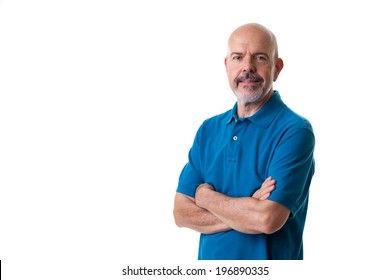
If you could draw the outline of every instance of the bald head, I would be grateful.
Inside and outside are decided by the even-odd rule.
[[[235,46],[236,44],[240,44],[252,41],[260,41],[264,44],[268,44],[272,51],[272,57],[277,60],[278,56],[278,50],[277,41],[275,35],[269,29],[264,26],[257,23],[250,23],[241,26],[234,30],[230,36],[228,42],[228,57],[232,50],[232,46]]]
[[[252,112],[248,114],[247,108],[253,107],[257,110],[265,104],[273,94],[273,84],[277,79],[283,67],[283,61],[278,56],[277,43],[274,34],[267,28],[259,24],[251,23],[239,27],[233,31],[228,41],[228,54],[224,61],[229,82],[231,88],[237,97],[239,106],[238,111],[239,115],[244,116],[249,116]]]

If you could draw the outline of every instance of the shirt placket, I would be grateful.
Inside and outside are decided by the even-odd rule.
[[[232,127],[231,132],[229,136],[228,143],[227,158],[228,162],[235,163],[237,162],[237,160],[239,145],[241,138],[241,133],[244,123],[240,120],[234,120],[232,124]]]

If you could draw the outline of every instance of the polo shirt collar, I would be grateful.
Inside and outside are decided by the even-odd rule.
[[[275,90],[272,96],[268,102],[257,112],[252,116],[247,118],[248,120],[261,127],[265,128],[269,126],[270,124],[278,114],[284,105],[283,101],[281,99],[279,92]],[[238,120],[237,113],[237,104],[236,102],[233,108],[227,116],[226,123],[227,124],[231,123],[234,120]]]

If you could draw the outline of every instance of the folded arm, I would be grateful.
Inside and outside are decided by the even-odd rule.
[[[260,200],[255,197],[256,193],[251,197],[246,197],[238,198],[230,197],[215,191],[211,185],[207,184],[202,184],[197,189],[195,199],[196,205],[206,210],[222,221],[224,223],[234,229],[241,232],[251,234],[259,234],[261,233],[270,234],[280,229],[288,219],[290,213],[289,209],[278,203],[268,200]]]
[[[243,230],[239,230],[247,227],[243,226],[237,226],[236,223],[246,223],[248,219],[241,221],[232,222],[233,220],[242,219],[242,215],[249,216],[253,214],[250,210],[245,213],[245,208],[240,211],[241,215],[236,214],[234,208],[236,206],[230,207],[229,211],[223,214],[219,213],[225,211],[216,211],[211,205],[213,200],[229,199],[239,201],[243,204],[264,201],[268,198],[270,194],[275,188],[275,180],[269,178],[262,184],[261,188],[256,191],[251,198],[232,198],[215,192],[212,186],[208,184],[203,184],[198,187],[195,198],[190,197],[180,193],[176,193],[174,207],[174,216],[176,224],[180,227],[186,227],[202,233],[209,234],[225,231],[229,230],[233,228],[240,231],[250,233],[262,233],[257,231]],[[248,210],[252,205],[247,205]],[[225,208],[221,203],[221,207]],[[256,220],[255,216],[253,219]]]
[[[185,195],[180,193],[176,193],[175,200],[174,212],[174,216],[176,224],[180,227],[186,227],[197,231],[203,233],[210,234],[218,232],[230,230],[231,228],[224,223],[214,215],[208,211],[196,205],[194,198]]]

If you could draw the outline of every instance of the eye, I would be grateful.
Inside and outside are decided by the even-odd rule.
[[[241,60],[242,56],[238,55],[234,55],[233,57],[232,55],[232,59],[233,61],[237,61]]]
[[[265,55],[259,54],[260,55],[256,55],[256,60],[260,62],[264,62],[263,63],[268,61],[268,59]]]

